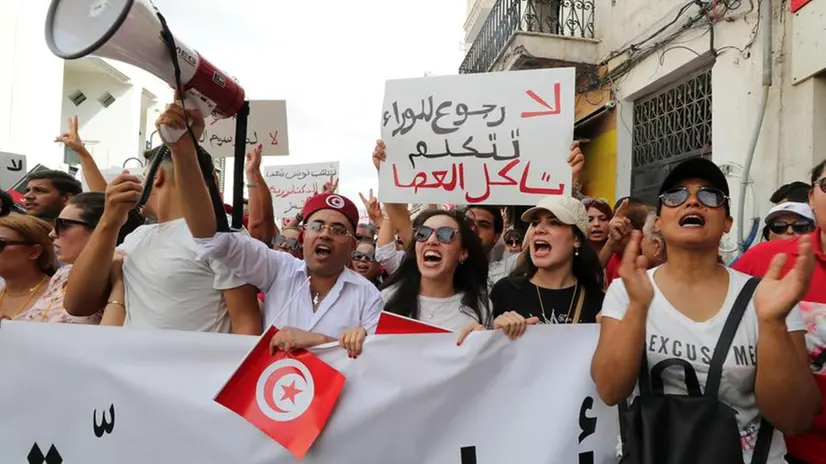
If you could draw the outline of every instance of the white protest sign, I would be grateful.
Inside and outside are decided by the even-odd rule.
[[[102,176],[107,184],[111,183],[115,178],[122,174],[124,170],[128,170],[129,174],[138,177],[141,181],[144,179],[143,168],[139,166],[134,166],[125,168],[114,166],[109,168],[99,169]],[[82,185],[84,191],[90,191],[85,173],[81,170],[78,175],[80,176]]]
[[[571,195],[571,168],[566,164],[573,139],[574,105],[574,69],[544,69],[540,70],[472,74],[387,81],[381,123],[382,138],[386,145],[387,160],[380,169],[379,198],[382,202],[402,203],[510,204],[534,205],[539,198],[549,195]]]
[[[602,404],[588,373],[599,330],[596,324],[530,327],[523,337],[512,343],[500,332],[472,333],[461,347],[456,346],[454,334],[371,336],[365,342],[363,354],[354,361],[337,345],[315,351],[318,356],[347,377],[342,393],[325,429],[302,463],[482,464],[521,463],[574,463],[616,464],[617,411]],[[255,342],[255,337],[202,333],[4,321],[0,328],[0,368],[4,381],[0,382],[0,463],[25,463],[30,455],[59,455],[63,463],[104,464],[189,463],[297,464],[294,456],[242,418],[212,400]]]
[[[27,159],[25,155],[4,152],[0,152],[0,188],[7,190],[13,187],[23,176],[27,174]]]
[[[250,102],[245,152],[261,143],[263,146],[262,156],[285,156],[289,154],[289,146],[287,124],[286,102],[282,100],[256,100]],[[234,157],[234,146],[236,122],[236,118],[216,119],[213,115],[206,118],[206,125],[204,133],[200,140],[201,145],[214,157]]]
[[[332,177],[339,178],[339,162],[329,162],[327,163],[317,163],[279,166],[264,166],[264,176],[273,199],[274,215],[281,218],[294,217],[303,207],[305,200],[316,193],[320,193],[325,183],[330,182]]]

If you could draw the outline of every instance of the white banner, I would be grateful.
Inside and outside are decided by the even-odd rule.
[[[287,124],[286,102],[282,100],[252,100],[250,105],[245,153],[260,143],[263,147],[262,156],[285,156],[289,154],[289,146]],[[236,118],[217,119],[211,115],[206,118],[206,127],[200,141],[201,145],[214,157],[234,157],[234,143],[236,123]]]
[[[328,424],[303,463],[482,464],[522,463],[539,464],[616,463],[617,412],[599,401],[588,372],[596,342],[598,326],[536,326],[517,342],[509,342],[502,333],[473,333],[461,347],[456,347],[454,334],[377,336],[367,339],[363,355],[353,361],[338,347],[320,349],[319,357],[347,376],[341,396]],[[254,337],[4,321],[0,327],[0,463],[132,464],[200,463],[288,464],[296,462],[290,453],[243,419],[213,401],[213,397],[256,341]]]
[[[430,203],[534,205],[541,196],[571,194],[571,170],[567,163],[572,140],[575,108],[573,68],[472,74],[387,81],[381,123],[382,138],[386,145],[387,159],[380,172],[379,199],[386,203]]]
[[[278,218],[293,217],[300,212],[307,198],[322,191],[324,184],[339,176],[339,162],[334,162],[276,166],[264,166],[264,175],[267,185],[271,192],[273,200],[274,215]]]

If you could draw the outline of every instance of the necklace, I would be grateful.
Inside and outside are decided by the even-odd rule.
[[[323,295],[320,291],[315,293],[312,299],[313,307],[313,312],[317,311],[321,303],[326,296],[329,291],[328,289],[328,291],[323,293]]]
[[[556,324],[557,320],[554,308],[552,308],[551,318],[549,319],[546,314],[539,286],[534,283],[539,301],[542,314],[542,322],[546,324]],[[573,294],[571,300],[568,311],[566,315],[565,322],[566,323],[570,320],[571,314],[578,291],[579,285],[578,280],[575,285]]]
[[[25,301],[17,309],[11,317],[17,317],[29,304],[35,295],[37,295],[38,291],[42,286],[48,279],[48,277],[43,277],[39,283],[28,291],[29,294]],[[0,296],[0,312],[2,309],[2,305],[4,300],[7,293],[6,289],[2,289],[4,290]],[[24,293],[18,296],[26,295]],[[14,297],[15,295],[11,295]]]
[[[48,315],[50,310],[54,304],[57,298],[57,294],[55,294],[51,298],[49,303],[45,309],[41,312],[41,315],[40,322],[46,322]]]

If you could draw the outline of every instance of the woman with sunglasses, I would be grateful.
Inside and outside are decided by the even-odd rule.
[[[413,225],[413,239],[407,249],[398,270],[386,280],[382,294],[385,301],[385,310],[447,329],[456,331],[464,329],[471,323],[486,324],[489,314],[489,303],[487,290],[488,261],[480,242],[470,229],[469,223],[461,212],[430,209],[422,212],[415,219]]]
[[[505,232],[502,240],[505,246],[504,253],[504,257],[508,257],[519,253],[522,251],[523,237],[522,231],[517,229],[510,229]]]
[[[724,175],[713,162],[699,157],[680,164],[671,171],[660,188],[657,226],[668,245],[668,261],[661,266],[648,270],[646,259],[639,255],[641,234],[635,230],[622,259],[620,277],[610,285],[603,304],[599,342],[592,361],[591,372],[600,396],[607,405],[614,405],[635,398],[643,355],[648,370],[657,370],[666,395],[688,395],[688,374],[695,374],[700,388],[705,389],[715,348],[741,291],[751,279],[748,275],[728,269],[718,261],[718,248],[722,237],[731,227],[728,184]],[[716,443],[742,452],[743,462],[750,463],[756,447],[765,443],[768,448],[767,464],[784,464],[785,449],[781,433],[798,434],[808,429],[820,406],[817,389],[806,362],[803,322],[797,304],[807,288],[813,262],[811,245],[802,242],[793,270],[782,280],[779,275],[783,260],[776,260],[749,300],[723,361],[717,400],[736,412],[729,417],[737,428],[731,442]],[[759,434],[763,418],[777,429],[771,434]],[[702,437],[702,429],[681,431],[684,437]],[[660,369],[676,361],[683,363],[684,369]],[[671,446],[664,443],[641,443],[642,448]],[[639,426],[627,432],[640,437]],[[677,413],[668,420],[680,421]],[[768,440],[758,440],[758,435],[764,435]]]
[[[0,218],[0,276],[3,280],[0,284],[0,319],[31,320],[31,315],[44,313],[44,308],[34,306],[48,290],[50,278],[55,274],[57,267],[53,246],[49,234],[51,230],[51,224],[32,216],[13,213]]]
[[[356,250],[352,253],[352,269],[364,277],[378,288],[381,284],[380,274],[381,272],[381,267],[376,260],[375,256],[376,252],[376,248],[375,244],[367,242],[360,242],[357,246]]]
[[[273,242],[274,248],[287,253],[298,259],[303,259],[302,248],[300,240],[301,232],[298,227],[284,227],[279,235],[276,236]]]
[[[814,215],[810,206],[805,203],[787,202],[775,206],[771,209],[765,218],[765,226],[762,233],[763,239],[767,241],[792,239],[797,236],[808,234],[815,230]]]
[[[49,236],[53,241],[54,248],[57,259],[62,265],[51,279],[45,292],[27,313],[20,315],[19,320],[62,323],[97,324],[101,322],[102,311],[87,317],[78,317],[70,315],[64,310],[63,301],[66,285],[74,263],[89,240],[94,229],[102,216],[105,199],[104,192],[83,192],[73,197],[55,221],[54,227]],[[132,214],[120,231],[118,239],[119,244],[126,235],[141,224],[142,218],[137,214]],[[112,304],[123,305],[123,285],[113,285],[113,293],[109,299]]]
[[[586,210],[588,221],[588,242],[599,254],[609,237],[609,223],[613,216],[613,211],[607,201],[603,199],[593,198],[588,197],[582,200]]]

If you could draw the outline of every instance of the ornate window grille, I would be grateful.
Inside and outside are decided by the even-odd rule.
[[[712,149],[712,92],[711,71],[710,69],[675,84],[652,95],[634,101],[632,179],[631,187],[632,195],[653,205],[657,203],[657,194],[660,184],[674,166],[687,159],[699,156],[711,157]]]

